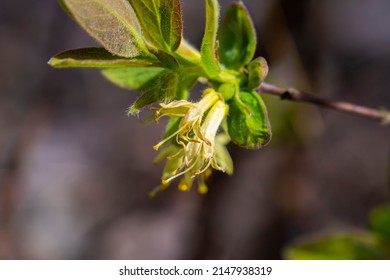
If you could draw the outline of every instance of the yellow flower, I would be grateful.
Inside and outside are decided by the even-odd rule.
[[[154,146],[154,149],[157,150],[163,145],[176,136],[177,143],[181,144],[183,140],[188,141],[195,140],[196,138],[200,139],[204,141],[205,140],[203,136],[200,131],[201,123],[205,113],[215,102],[221,99],[220,95],[212,89],[207,89],[203,94],[201,100],[197,103],[192,103],[188,101],[184,100],[174,101],[170,103],[166,104],[160,104],[161,108],[156,111],[156,123],[162,116],[176,117],[180,117],[182,118],[177,131]],[[191,132],[193,132],[194,136],[190,136]]]
[[[172,145],[165,149],[157,159],[156,163],[166,157],[167,161],[163,173],[160,189],[164,189],[176,178],[183,176],[178,184],[179,190],[185,191],[189,191],[196,176],[198,183],[199,190],[202,194],[207,192],[207,187],[205,181],[211,172],[211,168],[232,174],[232,161],[225,147],[227,136],[221,137],[217,133],[221,124],[228,112],[228,107],[223,100],[220,94],[211,89],[207,89],[203,94],[201,100],[197,103],[192,103],[184,100],[176,101],[166,104],[161,104],[161,108],[156,111],[156,122],[163,116],[176,117],[181,118],[177,130],[153,147],[157,150],[174,138],[177,145]],[[224,139],[224,141],[218,141]]]

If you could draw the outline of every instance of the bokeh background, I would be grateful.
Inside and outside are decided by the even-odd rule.
[[[390,128],[362,118],[303,104],[295,104],[272,97],[265,97],[274,131],[273,142],[259,151],[246,150],[229,145],[236,168],[233,177],[215,172],[209,181],[210,191],[204,197],[195,191],[180,193],[173,187],[154,199],[148,198],[148,192],[159,183],[162,165],[154,166],[152,160],[156,154],[151,147],[162,137],[164,126],[142,125],[150,113],[145,109],[139,117],[126,117],[125,111],[139,94],[120,89],[106,81],[97,70],[53,70],[47,64],[48,58],[63,50],[96,45],[60,8],[55,0],[25,1],[2,0],[0,4],[0,259],[280,259],[286,245],[298,237],[323,231],[351,228],[367,228],[367,216],[371,208],[388,200],[387,180],[390,155]],[[257,55],[267,57],[271,69],[267,81],[282,86],[294,86],[326,98],[348,101],[377,108],[390,106],[390,2],[385,0],[294,1],[280,0],[245,0],[256,25],[259,43]],[[204,23],[204,1],[183,0],[184,34],[196,47],[200,45]],[[203,87],[196,87],[194,94],[198,96]],[[232,1],[224,0],[220,3],[225,7]]]

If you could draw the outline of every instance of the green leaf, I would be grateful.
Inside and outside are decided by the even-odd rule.
[[[160,10],[161,14],[161,27],[163,38],[170,48],[172,52],[176,51],[180,45],[182,38],[183,29],[182,16],[181,5],[180,0],[160,0],[160,4],[161,6]]]
[[[371,228],[377,233],[390,240],[390,205],[386,205],[375,208],[371,213],[370,216]]]
[[[179,47],[182,37],[182,17],[180,0],[128,0],[134,9],[142,25],[144,34],[149,42],[157,49],[173,52]]]
[[[106,78],[115,84],[123,88],[135,90],[139,91],[150,87],[149,84],[152,84],[155,79],[165,71],[165,68],[149,67],[127,67],[129,68],[109,69],[103,70],[102,73]]]
[[[134,57],[140,55],[141,52],[148,53],[147,49],[142,38],[141,27],[133,9],[127,1],[121,0],[63,0],[63,4],[78,23],[95,39],[102,44],[104,48],[113,54],[124,57]]]
[[[235,144],[248,148],[260,148],[268,143],[271,139],[271,135],[272,135],[266,107],[260,96],[255,92],[241,92],[229,101],[229,114],[227,118],[229,136]]]
[[[222,22],[218,37],[219,41],[219,50],[218,50],[220,62],[227,68],[231,69],[240,70],[245,65],[251,61],[254,55],[256,48],[256,33],[251,19],[247,11],[242,2],[232,3],[227,10]]]
[[[260,57],[250,62],[247,68],[248,72],[248,89],[253,90],[259,87],[264,80],[268,73],[268,67],[267,63],[265,59],[261,57]]]
[[[389,247],[385,244],[383,244],[380,238],[370,232],[360,231],[349,231],[347,232],[342,232],[326,235],[307,237],[290,246],[285,250],[284,255],[285,259],[300,260],[363,260],[386,259],[390,259],[390,254]]]
[[[170,54],[163,51],[157,50],[159,51],[153,51],[153,53],[164,66],[166,68],[175,69],[179,68],[179,65],[176,59],[171,55]]]
[[[50,59],[49,63],[52,67],[57,68],[81,67],[86,68],[120,68],[132,66],[148,66],[157,65],[160,63],[154,59],[148,57],[144,57],[140,56],[132,58],[126,58],[113,55],[105,49],[101,48],[85,48],[81,49],[68,50],[57,55]]]
[[[169,70],[165,70],[147,83],[143,85],[140,89],[143,93],[130,108],[128,113],[131,114],[138,112],[142,108],[157,101],[161,102],[165,102],[173,100],[175,98],[178,86],[179,76],[174,72]]]
[[[217,76],[220,72],[220,68],[217,57],[217,50],[216,43],[218,27],[219,16],[220,8],[217,0],[206,0],[206,18],[205,33],[202,41],[201,50],[201,63],[204,69],[209,76],[213,77]]]

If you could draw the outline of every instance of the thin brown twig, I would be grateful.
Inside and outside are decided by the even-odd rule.
[[[310,103],[329,108],[348,113],[358,115],[362,117],[369,118],[378,121],[385,125],[390,125],[390,113],[385,110],[379,110],[366,107],[346,102],[336,101],[327,100],[306,92],[298,90],[294,88],[282,88],[266,83],[262,83],[260,87],[256,90],[260,93],[268,94],[278,96],[283,100],[289,100],[293,101],[298,102]]]

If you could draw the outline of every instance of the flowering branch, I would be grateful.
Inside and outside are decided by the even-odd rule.
[[[376,110],[343,102],[332,102],[295,89],[283,89],[263,82],[269,72],[267,62],[263,57],[254,58],[257,44],[256,31],[251,18],[242,1],[234,2],[227,9],[219,27],[220,9],[218,0],[205,0],[206,14],[205,31],[199,51],[189,45],[183,37],[183,29],[181,9],[181,0],[93,0],[58,0],[68,14],[95,39],[101,44],[104,48],[86,48],[66,51],[50,59],[49,64],[57,68],[76,67],[99,68],[106,78],[118,86],[140,92],[140,96],[128,110],[130,115],[153,103],[160,103],[160,108],[154,108],[156,123],[162,117],[169,117],[163,140],[154,146],[154,150],[161,150],[154,162],[166,161],[160,184],[151,194],[164,190],[174,181],[178,179],[178,189],[188,192],[195,181],[200,193],[207,193],[207,187],[205,181],[213,169],[229,174],[233,174],[233,163],[226,146],[230,141],[242,147],[253,149],[258,149],[266,145],[271,139],[272,132],[267,109],[258,91],[279,96],[283,99],[312,103],[378,120],[385,124],[390,124],[390,114],[384,111]],[[193,87],[200,81],[207,81],[210,87],[206,89],[198,102],[189,102],[188,98]]]
[[[266,83],[262,83],[258,89],[257,87],[257,92],[267,94],[278,96],[283,100],[289,100],[293,101],[298,102],[310,103],[344,112],[357,115],[379,121],[384,125],[390,125],[390,113],[385,110],[378,110],[354,104],[346,102],[336,101],[327,100],[306,92],[298,90],[294,88],[283,88],[275,86],[271,84]]]

